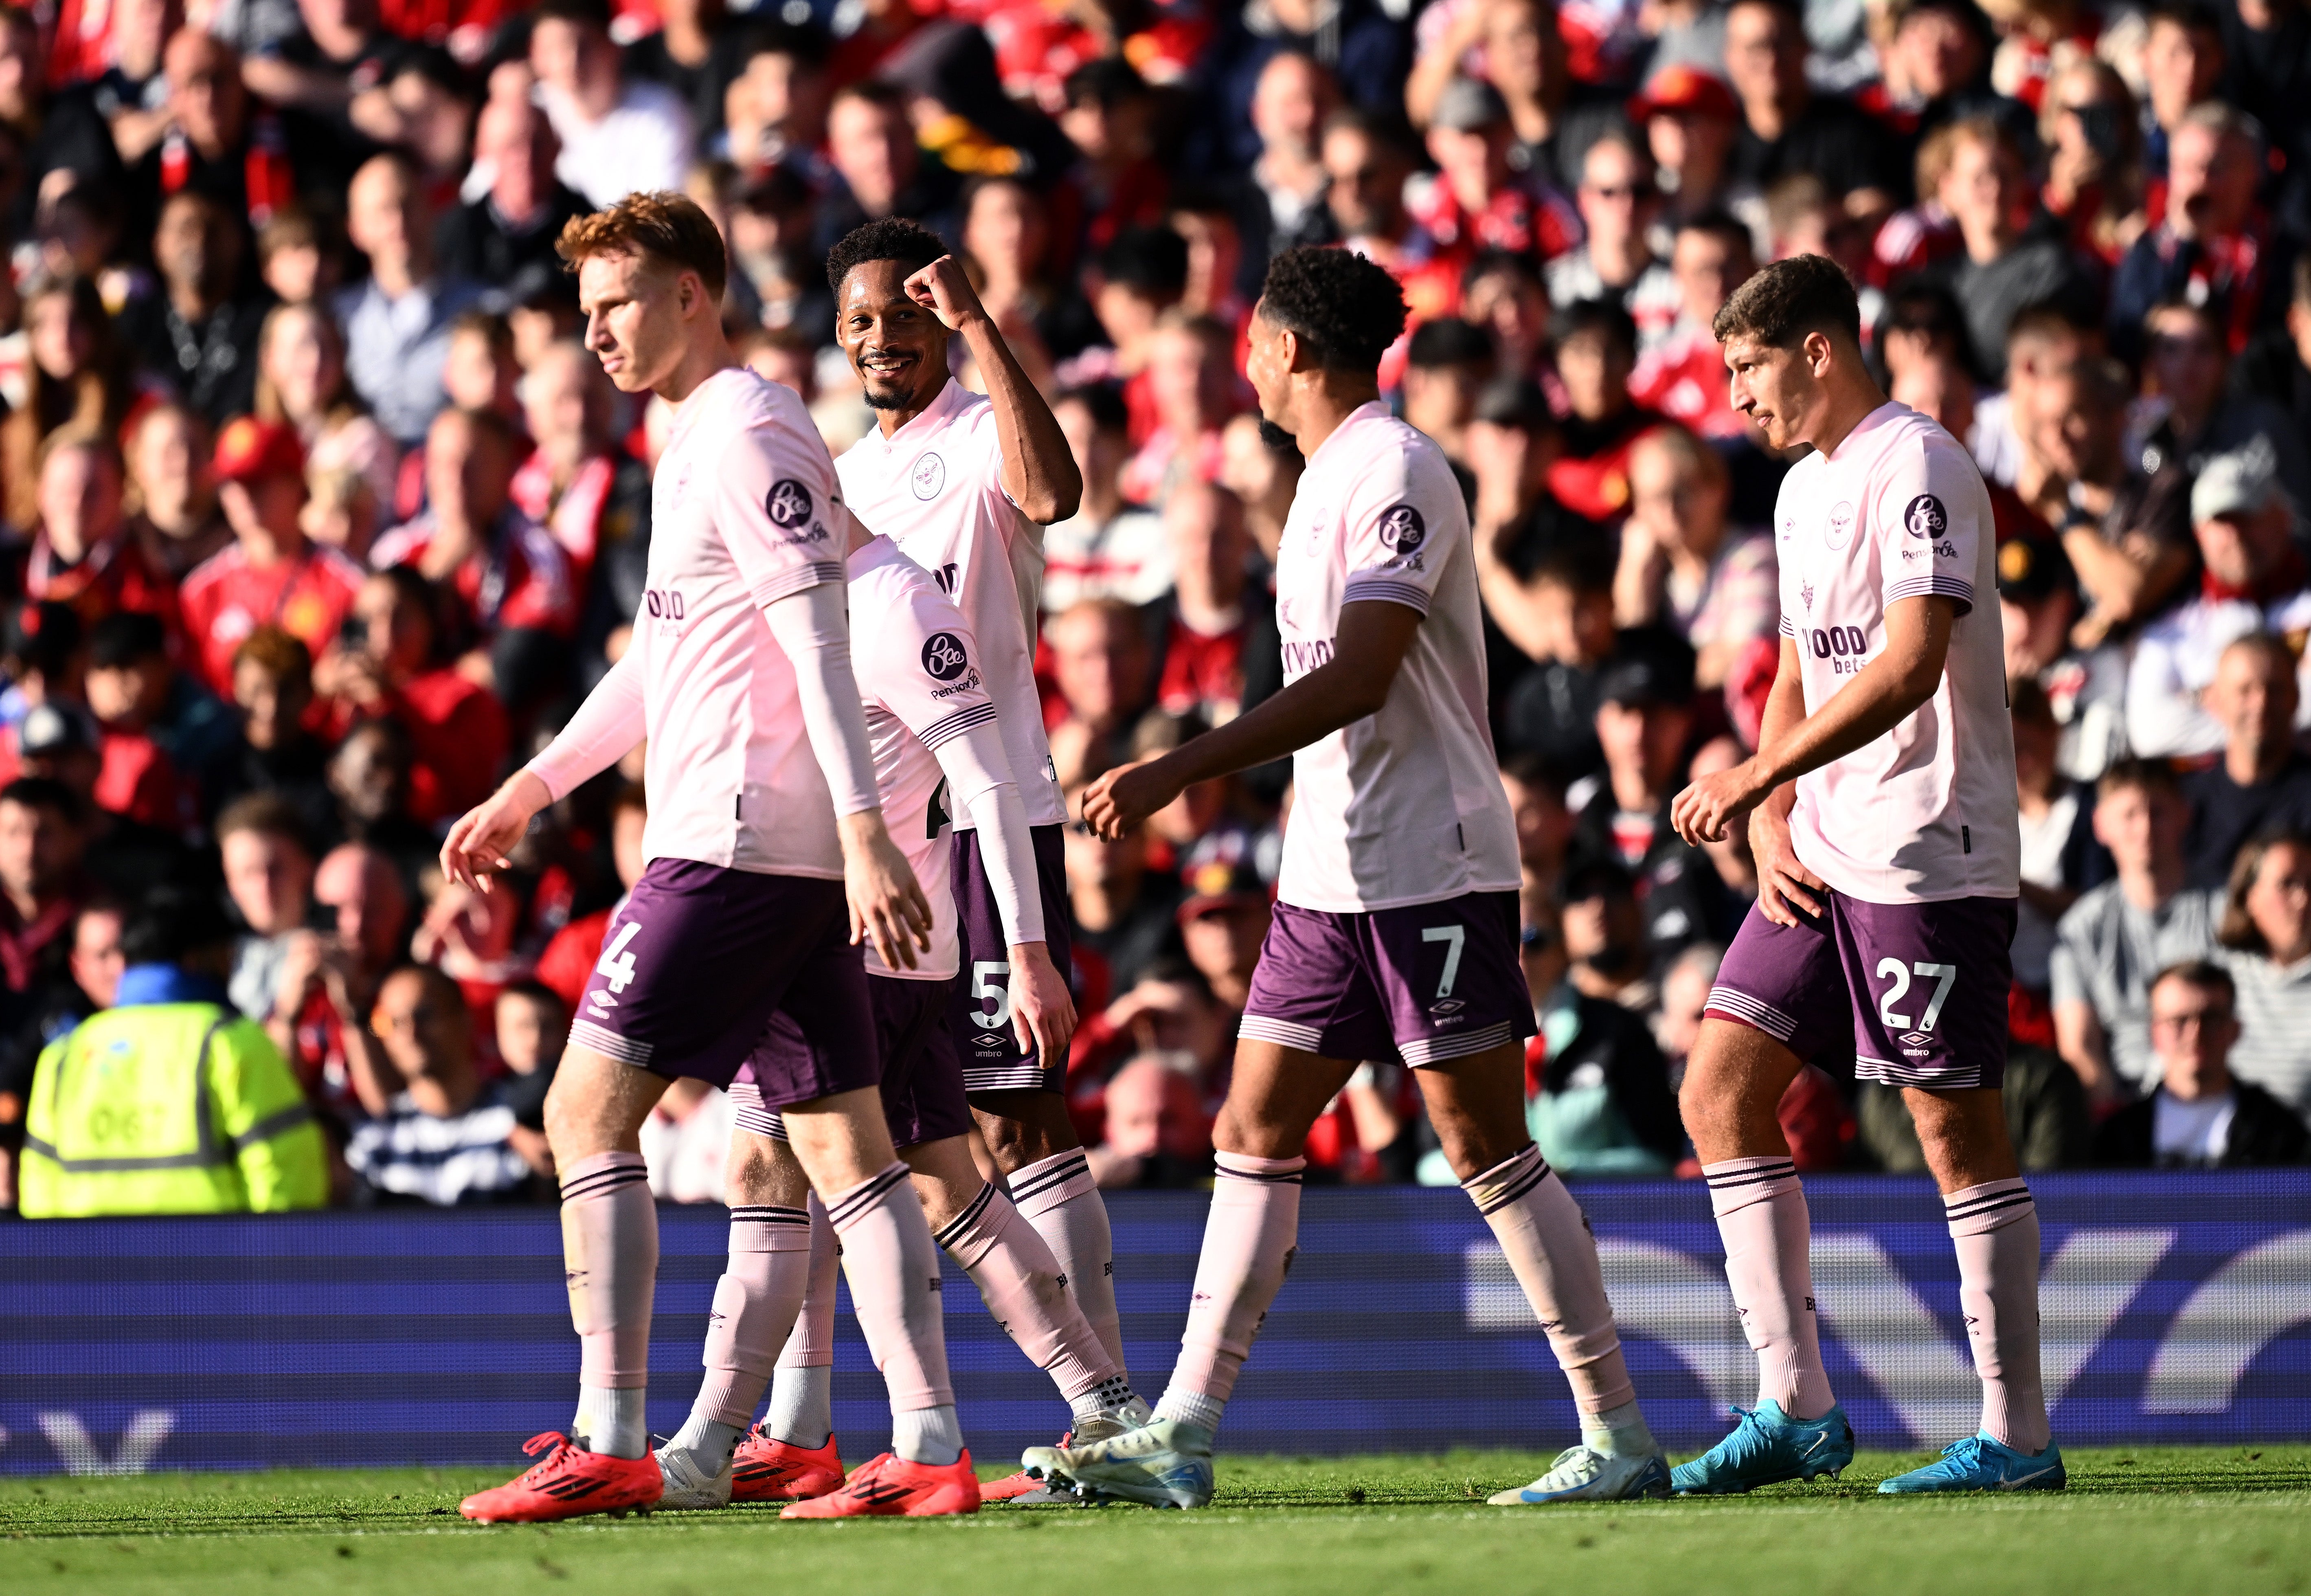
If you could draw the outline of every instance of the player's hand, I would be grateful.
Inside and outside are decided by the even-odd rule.
[[[1045,1065],[1066,1061],[1077,1018],[1067,981],[1057,970],[1044,942],[1013,945],[1009,950],[1009,984],[1015,1031],[1023,1049],[1032,1048]]]
[[[1182,785],[1164,775],[1161,758],[1137,764],[1116,767],[1096,780],[1084,793],[1081,818],[1097,836],[1110,842],[1120,841],[1142,822],[1178,797]]]
[[[1752,811],[1749,821],[1749,840],[1758,876],[1758,907],[1770,922],[1795,929],[1801,924],[1798,911],[1818,919],[1823,908],[1817,894],[1826,890],[1825,883],[1797,858],[1787,817],[1766,805]]]
[[[903,290],[913,301],[932,311],[949,331],[960,331],[966,321],[987,318],[986,310],[960,264],[953,256],[948,254],[914,273],[904,281]]]
[[[929,952],[932,919],[929,903],[905,858],[890,837],[879,810],[863,810],[840,818],[852,945],[869,941],[885,967],[894,971],[917,968],[919,953]]]
[[[526,769],[512,775],[484,803],[462,815],[451,827],[442,845],[439,863],[447,880],[488,892],[493,872],[511,868],[510,851],[519,843],[535,815],[550,804],[553,798],[541,779]]]
[[[1732,824],[1762,801],[1771,789],[1771,783],[1764,780],[1754,760],[1748,760],[1696,781],[1675,797],[1670,808],[1670,822],[1678,835],[1690,845],[1723,840]]]

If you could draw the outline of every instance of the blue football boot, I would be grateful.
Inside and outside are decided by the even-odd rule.
[[[1733,1408],[1740,1421],[1732,1433],[1700,1458],[1674,1468],[1670,1478],[1678,1495],[1742,1494],[1761,1486],[1792,1480],[1808,1480],[1825,1474],[1834,1478],[1853,1462],[1854,1445],[1852,1431],[1840,1405],[1816,1419],[1803,1420],[1789,1417],[1776,1401],[1767,1398],[1753,1410]]]
[[[2023,1453],[1981,1433],[1946,1447],[1939,1461],[1886,1479],[1879,1487],[1879,1495],[2064,1489],[2067,1483],[2066,1470],[2058,1448],[2051,1443],[2038,1454]]]

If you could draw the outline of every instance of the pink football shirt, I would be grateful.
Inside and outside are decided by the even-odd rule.
[[[1798,857],[1834,889],[1865,902],[1892,903],[2019,895],[2019,842],[2010,714],[2006,699],[2002,632],[1995,584],[1995,539],[1990,498],[1968,451],[1933,421],[1891,402],[1872,412],[1827,457],[1817,451],[1791,469],[1781,488],[1775,513],[1783,632],[1798,646],[1807,712],[1815,712],[1883,648],[1885,607],[1902,599],[1937,594],[1958,605],[1943,677],[1930,701],[1883,737],[1799,779],[1791,830]]]
[[[1353,412],[1309,459],[1286,519],[1278,558],[1278,615],[1287,683],[1330,662],[1342,605],[1368,599],[1406,605],[1424,617],[1382,709],[1295,754],[1295,795],[1278,887],[1280,900],[1312,911],[1351,912],[1435,902],[1478,891],[1514,891],[1521,883],[1513,819],[1500,781],[1487,716],[1487,670],[1469,526],[1464,501],[1445,457],[1433,441],[1374,402]]]
[[[979,644],[978,664],[999,716],[1004,746],[1031,825],[1060,824],[1067,815],[1045,735],[1033,673],[1035,624],[1043,561],[1042,529],[1012,502],[1001,483],[1001,458],[991,403],[950,380],[930,406],[886,440],[876,428],[842,455],[836,465],[849,507],[872,532],[889,537],[955,602]],[[968,830],[970,818],[958,813],[957,827]]]

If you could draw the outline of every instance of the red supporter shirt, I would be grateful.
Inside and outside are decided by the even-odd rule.
[[[362,569],[336,548],[308,543],[297,557],[266,567],[257,566],[237,542],[202,563],[185,578],[180,601],[199,676],[221,696],[231,702],[232,658],[241,642],[260,625],[275,624],[302,641],[317,659],[333,642],[363,579]]]
[[[1228,718],[1242,705],[1244,682],[1243,658],[1246,625],[1243,621],[1222,632],[1208,635],[1193,631],[1175,615],[1171,622],[1157,699],[1164,711],[1175,715],[1217,705],[1227,706]]]
[[[179,624],[176,587],[167,573],[150,563],[140,546],[124,532],[100,541],[74,566],[60,565],[43,530],[36,535],[26,560],[23,581],[24,596],[33,600],[60,602],[74,607],[86,628],[115,614],[127,612],[160,615],[170,632],[173,648]]]
[[[536,979],[560,996],[571,1012],[576,1012],[593,968],[599,957],[614,909],[605,909],[570,922],[552,938],[539,959],[535,972]]]
[[[384,705],[364,711],[341,699],[330,702],[322,733],[332,743],[342,739],[357,721],[381,714],[400,723],[410,735],[414,756],[410,800],[411,815],[426,823],[459,814],[481,801],[493,789],[507,750],[510,735],[502,708],[493,694],[449,667],[426,672],[388,693]]]
[[[144,734],[105,731],[101,738],[101,765],[92,796],[100,807],[139,823],[180,833],[196,819],[191,792],[165,752]]]
[[[566,636],[574,632],[578,617],[577,597],[567,555],[551,536],[519,508],[510,504],[497,522],[487,543],[454,569],[446,585],[454,590],[471,622],[486,634],[508,628],[538,629]],[[380,536],[371,553],[371,564],[381,570],[402,564],[421,565],[437,528],[431,512]]]

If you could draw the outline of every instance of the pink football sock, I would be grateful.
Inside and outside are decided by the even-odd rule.
[[[1304,1158],[1266,1159],[1222,1152],[1217,1156],[1216,1181],[1182,1349],[1158,1410],[1160,1416],[1215,1428],[1243,1363],[1296,1252],[1296,1233]]]
[[[841,1248],[823,1202],[815,1192],[808,1199],[810,1243],[806,1292],[776,1366],[782,1368],[828,1367],[833,1363],[833,1337]]]
[[[811,1217],[805,1209],[765,1206],[732,1208],[728,1264],[715,1291],[703,1355],[705,1375],[693,1411],[743,1430],[749,1426],[777,1365],[779,1349],[796,1323],[809,1280],[812,1246]]]
[[[1786,1155],[1736,1159],[1703,1166],[1725,1252],[1729,1281],[1746,1337],[1759,1358],[1758,1401],[1773,1400],[1791,1417],[1808,1420],[1826,1414],[1836,1401],[1822,1362],[1810,1266],[1810,1217],[1793,1163]]]
[[[1119,1376],[1128,1369],[1112,1278],[1112,1235],[1108,1214],[1082,1149],[1075,1148],[1017,1170],[1006,1182],[1017,1211],[1044,1241],[1080,1311],[1101,1342]]]
[[[1461,1183],[1496,1235],[1574,1391],[1576,1405],[1584,1415],[1601,1414],[1632,1401],[1635,1396],[1604,1286],[1594,1241],[1581,1208],[1532,1144],[1520,1153]]]
[[[1063,1397],[1072,1400],[1118,1378],[1121,1373],[1068,1292],[1049,1246],[999,1190],[988,1183],[965,1209],[937,1234],[936,1241],[971,1276],[990,1313],[1033,1363],[1051,1375]]]
[[[944,1345],[939,1258],[906,1164],[896,1160],[873,1178],[826,1198],[826,1213],[842,1245],[842,1261],[860,1329],[885,1382],[894,1414],[954,1405]]]
[[[658,1246],[655,1207],[641,1154],[612,1151],[579,1161],[563,1174],[560,1188],[566,1278],[572,1318],[581,1339],[581,1384],[594,1389],[641,1389],[648,1384],[650,1334]]]
[[[2051,1438],[2040,1369],[2038,1287],[2042,1234],[2034,1200],[2025,1181],[2018,1178],[1984,1183],[1944,1195],[1946,1217],[1960,1269],[1960,1297],[1975,1364],[1984,1385],[1982,1430],[2000,1442],[2028,1455],[2044,1452]]]

